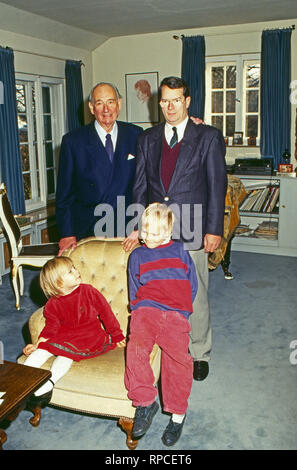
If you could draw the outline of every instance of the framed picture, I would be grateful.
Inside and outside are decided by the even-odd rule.
[[[293,165],[291,164],[278,164],[278,172],[283,173],[289,173],[293,172]]]
[[[159,123],[158,83],[158,72],[144,72],[142,73],[133,73],[125,75],[126,87],[126,99],[127,121],[134,123]]]
[[[233,135],[233,145],[242,145],[243,143],[243,132],[235,132]]]

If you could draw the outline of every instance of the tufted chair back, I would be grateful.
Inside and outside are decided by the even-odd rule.
[[[130,253],[125,252],[121,244],[122,239],[101,238],[92,237],[78,242],[77,248],[69,254],[75,266],[81,273],[82,282],[90,284],[99,290],[109,303],[122,328],[124,335],[127,331],[127,326],[129,314],[128,307],[129,303],[128,294],[127,264]]]

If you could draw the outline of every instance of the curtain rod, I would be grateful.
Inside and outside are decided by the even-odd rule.
[[[34,52],[31,52],[22,50],[14,49],[10,47],[6,47],[7,49],[9,49],[13,50],[13,52],[23,53],[26,54],[35,55],[41,57],[57,60],[65,61],[68,60],[73,60],[71,59],[66,59],[54,56],[51,56]],[[80,60],[79,61],[85,68],[85,64]],[[3,47],[4,50],[6,48],[2,46],[1,46],[0,47]]]
[[[207,34],[209,36],[221,35],[230,34],[238,34],[238,32],[229,32],[225,33],[221,33]],[[182,39],[186,36],[183,34],[179,35],[173,35],[172,38],[176,40]],[[287,27],[279,28],[274,28],[277,29],[288,29],[295,30],[295,24],[292,25]],[[248,33],[255,32],[262,32],[258,30],[256,30],[258,31],[254,30],[256,31],[245,31]],[[263,30],[269,30],[272,28],[266,28]]]

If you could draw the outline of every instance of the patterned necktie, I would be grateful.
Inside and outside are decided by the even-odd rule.
[[[177,130],[176,127],[172,127],[173,133],[173,135],[170,141],[170,144],[169,145],[171,149],[177,144],[178,140]]]
[[[109,157],[111,164],[113,160],[114,151],[113,150],[113,146],[110,134],[106,134],[106,139],[105,148]]]

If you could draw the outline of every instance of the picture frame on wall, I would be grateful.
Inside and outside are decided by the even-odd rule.
[[[133,123],[159,123],[158,83],[158,72],[143,72],[141,73],[130,73],[125,75],[126,91],[126,109],[127,121]]]

